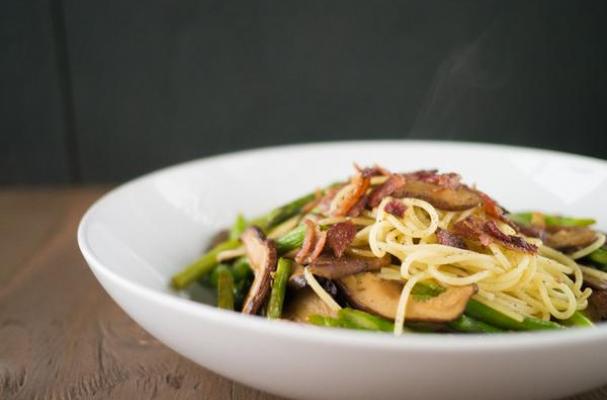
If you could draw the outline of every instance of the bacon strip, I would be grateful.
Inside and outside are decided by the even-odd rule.
[[[456,233],[473,240],[478,240],[483,246],[487,246],[493,242],[497,242],[510,249],[533,254],[537,252],[537,247],[518,236],[504,234],[493,220],[484,221],[477,217],[469,217],[464,220],[459,222],[454,225],[454,229]]]
[[[301,249],[297,253],[295,256],[295,261],[300,264],[304,264],[304,263],[313,250],[316,240],[316,225],[311,219],[306,219],[303,221],[306,225],[306,229],[304,238]]]
[[[306,230],[302,246],[295,256],[295,261],[300,264],[308,264],[317,258],[322,252],[326,243],[327,233],[320,230],[317,224],[310,219],[305,219],[304,222],[306,225]]]
[[[355,225],[349,221],[339,223],[335,224],[330,227],[327,233],[327,243],[332,250],[336,258],[340,258],[353,240],[357,231]]]
[[[434,169],[435,170],[421,170],[410,173],[403,174],[404,177],[425,182],[434,184],[443,188],[456,189],[462,186],[461,181],[461,176],[456,173],[450,173],[438,174],[438,170]]]
[[[438,243],[442,245],[454,247],[462,249],[467,249],[467,248],[462,238],[444,229],[439,228],[436,232],[437,239]]]
[[[327,237],[327,232],[325,231],[320,231],[322,232],[317,232],[317,239],[313,250],[307,261],[312,262],[317,259],[324,249],[326,243]]]
[[[405,185],[406,181],[405,176],[397,174],[392,174],[385,182],[373,189],[369,195],[368,204],[371,208],[375,207],[380,204],[383,198],[391,195]]]
[[[368,197],[365,195],[363,195],[356,204],[352,207],[348,213],[348,216],[353,217],[358,217],[366,207],[368,203]]]
[[[385,206],[384,210],[388,213],[400,218],[402,218],[407,208],[401,201],[394,199],[388,202]]]
[[[352,188],[349,193],[345,194],[343,199],[338,200],[340,201],[335,211],[332,216],[344,216],[348,215],[348,213],[366,192],[366,191],[370,185],[370,177],[366,176],[362,173],[358,173],[354,175],[351,181]]]

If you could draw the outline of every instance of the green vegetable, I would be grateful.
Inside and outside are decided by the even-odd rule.
[[[319,326],[328,327],[339,328],[343,327],[342,323],[338,319],[326,316],[320,315],[312,315],[308,317],[308,322],[311,324]]]
[[[460,318],[447,324],[451,329],[461,332],[476,333],[495,333],[502,332],[502,330],[484,322],[475,319],[466,315],[462,315]]]
[[[577,311],[568,319],[561,322],[566,326],[573,327],[594,327],[594,323],[581,311]]]
[[[545,222],[546,226],[554,226],[577,227],[584,227],[595,224],[596,220],[589,218],[579,218],[555,215],[542,214]],[[523,212],[517,213],[509,214],[509,217],[515,222],[525,225],[530,225],[532,220],[533,212]]]
[[[223,268],[218,271],[217,277],[217,304],[219,308],[223,309],[234,310],[234,283],[232,274],[229,269]]]
[[[294,200],[287,204],[272,210],[268,213],[251,221],[251,225],[257,226],[265,232],[291,217],[301,212],[301,209],[315,198],[316,194],[315,193],[311,193]]]
[[[248,261],[247,257],[241,257],[236,260],[232,266],[232,273],[236,282],[244,281],[252,277],[252,270]]]
[[[596,223],[596,220],[591,218],[578,218],[562,216],[552,215],[544,215],[546,226],[556,226],[579,227],[584,227],[592,225]]]
[[[411,293],[414,298],[419,301],[424,301],[437,296],[443,293],[447,289],[442,286],[435,283],[427,282],[419,282],[412,288]]]
[[[607,249],[603,247],[600,248],[592,252],[588,257],[588,259],[592,261],[595,265],[599,265],[600,269],[607,270]]]
[[[394,331],[394,324],[389,321],[362,311],[349,308],[343,308],[338,313],[338,319],[346,326],[350,326],[356,329],[375,331],[392,332]]]
[[[231,274],[230,268],[231,267],[225,264],[221,263],[215,266],[208,275],[208,283],[210,287],[217,288],[218,286],[219,274],[224,271],[230,272]]]
[[[174,289],[183,289],[193,282],[199,279],[210,272],[214,268],[217,263],[217,259],[216,258],[219,253],[226,250],[230,250],[240,246],[240,242],[237,240],[229,240],[219,244],[200,258],[188,266],[184,270],[173,276],[171,283]]]
[[[267,315],[269,319],[276,319],[281,317],[287,284],[288,279],[291,273],[291,261],[281,257],[278,261],[276,270],[273,281],[270,298],[267,309]]]
[[[229,240],[235,240],[239,239],[241,235],[247,227],[248,225],[246,220],[242,214],[238,214],[230,230],[229,235]]]
[[[279,254],[284,254],[292,250],[301,246],[303,242],[305,234],[306,229],[305,225],[299,225],[299,226],[290,231],[275,241],[276,249]]]
[[[547,321],[535,318],[527,317],[521,322],[515,320],[472,298],[467,305],[465,313],[468,316],[502,329],[521,331],[550,330],[561,329],[564,327],[557,323],[551,321]]]

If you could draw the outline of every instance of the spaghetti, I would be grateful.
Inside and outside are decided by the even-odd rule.
[[[375,211],[375,221],[373,225],[360,231],[357,239],[365,238],[374,257],[382,257],[388,253],[401,261],[397,276],[394,267],[386,269],[393,271],[387,274],[385,267],[380,276],[389,279],[399,279],[404,283],[395,321],[395,334],[401,334],[406,317],[406,307],[412,288],[418,282],[431,280],[446,286],[462,286],[476,284],[480,290],[475,299],[518,321],[522,321],[526,317],[566,319],[587,306],[587,300],[591,293],[590,289],[582,290],[582,273],[580,267],[570,258],[555,250],[542,246],[539,254],[526,254],[492,243],[485,252],[457,248],[436,243],[437,228],[448,229],[455,223],[472,215],[484,213],[480,207],[458,213],[440,211],[424,200],[411,198],[397,199],[407,207],[402,219],[385,211],[385,207],[393,198],[385,197]]]

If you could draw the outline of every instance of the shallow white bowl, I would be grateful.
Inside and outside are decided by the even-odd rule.
[[[198,256],[213,232],[230,224],[239,210],[251,217],[307,192],[351,174],[353,161],[365,166],[376,162],[395,171],[437,167],[445,171],[457,171],[512,210],[538,209],[598,218],[604,230],[607,219],[607,162],[561,153],[502,146],[438,142],[383,141],[379,142],[350,142],[279,147],[230,154],[191,162],[152,173],[117,188],[93,205],[81,221],[77,238],[84,257],[107,292],[136,321],[158,339],[186,357],[222,375],[256,388],[290,398],[313,399],[474,398],[535,399],[565,396],[607,383],[607,325],[593,329],[540,333],[515,333],[489,336],[473,335],[409,335],[394,338],[390,335],[325,329],[240,315],[188,300],[167,287],[171,275]]]

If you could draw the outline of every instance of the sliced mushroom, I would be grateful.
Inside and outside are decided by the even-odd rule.
[[[393,196],[398,198],[407,197],[418,198],[427,201],[437,208],[442,210],[455,211],[459,211],[469,209],[478,206],[481,202],[480,196],[473,190],[463,185],[456,188],[443,187],[435,184],[417,180],[407,180],[406,184],[394,192]]]
[[[349,302],[356,308],[390,319],[395,320],[398,305],[403,286],[401,283],[382,279],[375,274],[366,272],[341,278],[337,282]],[[422,301],[412,296],[408,300],[406,312],[406,320],[414,322],[447,322],[455,320],[461,316],[470,298],[476,293],[477,288],[474,284],[460,287],[450,287],[437,296]]]
[[[346,254],[339,258],[328,255],[322,255],[312,262],[308,267],[311,273],[318,277],[334,280],[345,276],[368,271],[376,271],[390,264],[391,260],[389,254],[381,258],[356,256]],[[292,288],[301,289],[307,285],[306,281],[303,275],[303,267],[296,263],[293,271],[289,278],[289,284]]]
[[[329,279],[338,279],[346,276],[368,271],[376,271],[386,266],[390,265],[391,259],[389,254],[381,258],[371,257],[364,257],[349,255],[345,255],[339,258],[332,257],[324,254],[309,265],[309,269],[312,274]]]
[[[300,289],[305,288],[307,284],[306,280],[304,276],[304,267],[300,264],[294,262],[292,269],[291,275],[289,277],[288,282],[289,286],[295,289]]]
[[[596,233],[591,229],[579,227],[559,227],[555,228],[551,228],[547,230],[544,243],[548,246],[558,250],[573,251],[591,245],[597,238]]]
[[[312,315],[336,316],[335,312],[316,295],[312,289],[308,287],[293,293],[293,295],[286,304],[286,308],[283,312],[283,318],[286,319],[297,322],[308,322],[308,317]]]
[[[244,302],[242,313],[247,314],[256,314],[265,301],[270,289],[271,283],[271,273],[276,270],[277,258],[277,252],[273,241],[266,239],[264,234],[257,227],[248,227],[242,235],[241,239],[245,247],[246,253],[255,277]]]

